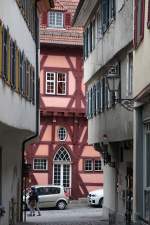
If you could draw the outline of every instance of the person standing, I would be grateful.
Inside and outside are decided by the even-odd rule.
[[[35,208],[38,212],[38,216],[42,216],[41,215],[39,207],[39,200],[38,195],[35,188],[33,187],[31,187],[31,191],[29,195],[29,199],[28,202],[30,209],[30,215],[33,216],[31,215],[35,216]]]

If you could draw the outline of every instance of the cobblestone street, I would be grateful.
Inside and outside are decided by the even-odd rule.
[[[85,204],[70,204],[66,210],[58,210],[54,209],[44,210],[41,211],[41,216],[30,217],[29,214],[29,212],[27,212],[27,222],[22,225],[108,225],[108,221],[105,220],[102,215],[102,209],[100,208],[89,207]]]

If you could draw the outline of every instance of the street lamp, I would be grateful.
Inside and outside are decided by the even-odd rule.
[[[115,94],[115,92],[121,93],[121,89],[120,91],[121,85],[121,80],[120,71],[120,67],[119,62],[117,65],[113,65],[108,71],[106,75],[106,79],[108,88],[111,93],[113,94],[113,98],[116,100],[118,100],[119,103],[128,110],[131,111],[133,110],[133,99],[128,99],[126,98],[127,99],[122,99],[120,95],[122,94],[117,95],[120,97],[117,99],[116,99]]]
[[[110,92],[120,91],[119,90],[120,83],[120,79],[119,68],[118,67],[120,66],[113,66],[108,72],[107,76],[106,76],[108,88]]]

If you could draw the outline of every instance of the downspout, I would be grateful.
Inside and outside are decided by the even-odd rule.
[[[35,1],[35,35],[36,53],[36,116],[36,127],[35,134],[24,140],[22,144],[22,162],[21,175],[22,173],[21,182],[21,207],[20,216],[20,220],[23,221],[23,200],[22,202],[23,196],[23,172],[24,158],[25,146],[27,142],[37,137],[38,137],[39,133],[39,63],[38,65],[39,57],[39,23],[37,21],[38,17],[37,12],[37,1]]]

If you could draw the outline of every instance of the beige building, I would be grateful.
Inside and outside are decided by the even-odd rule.
[[[15,224],[21,220],[21,204],[22,176],[23,170],[22,153],[28,140],[30,140],[38,135],[38,92],[39,52],[38,27],[39,13],[43,10],[47,10],[53,2],[46,0],[35,1],[19,0],[1,0],[0,3],[0,106],[0,183],[0,225],[8,225]]]
[[[104,204],[103,209],[105,216],[110,217],[110,224],[124,224],[132,219],[132,196],[133,166],[133,115],[132,92],[132,82],[133,60],[132,48],[133,30],[133,1],[117,0],[102,0],[100,1],[80,0],[74,19],[74,26],[84,26],[84,78],[87,90],[87,107],[88,129],[88,142],[94,146],[102,154],[104,161]]]
[[[140,1],[135,0],[134,5],[135,10],[134,19],[134,61],[133,90],[133,96],[135,99],[134,122],[134,191],[134,217],[137,222],[143,218],[147,224],[150,219],[150,57],[149,53],[150,47],[150,0]]]

